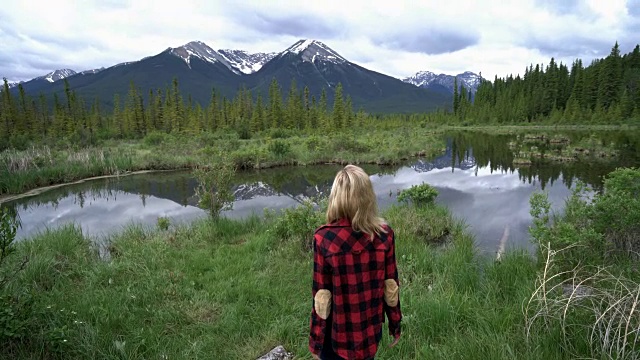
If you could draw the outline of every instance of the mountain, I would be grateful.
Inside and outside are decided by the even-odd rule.
[[[67,78],[71,89],[75,90],[85,99],[91,100],[97,97],[108,106],[112,106],[112,100],[117,92],[123,101],[132,82],[145,94],[151,90],[164,89],[171,85],[174,78],[178,79],[181,92],[186,98],[190,95],[193,99],[204,105],[208,104],[213,86],[228,97],[233,95],[243,74],[232,66],[224,57],[201,41],[194,41],[178,47],[170,47],[157,55],[149,56],[137,61],[125,62],[103,69],[97,69],[82,72]],[[46,94],[60,93],[64,91],[64,84],[60,82],[45,84],[35,79],[22,84],[26,92],[32,95],[42,92]]]
[[[43,80],[52,83],[56,81],[61,80],[68,77],[76,74],[76,71],[69,69],[59,69],[61,70],[56,70],[49,73],[43,76],[36,78],[32,80]]]
[[[8,81],[8,85],[10,89],[12,88],[16,88],[19,84],[23,84],[23,88],[25,83],[52,83],[63,79],[73,75],[77,74],[76,71],[69,69],[58,69],[60,70],[55,70],[45,75],[37,77],[28,81],[24,81],[16,82]]]
[[[266,63],[275,57],[278,53],[251,53],[241,50],[222,49],[217,52],[224,57],[234,68],[246,74],[250,74],[258,71]]]
[[[423,88],[431,89],[437,91],[443,91],[445,90],[452,95],[454,91],[454,82],[457,77],[458,86],[464,85],[465,88],[473,93],[475,93],[482,80],[481,76],[469,71],[459,74],[455,76],[443,74],[436,75],[435,73],[428,71],[420,71],[413,76],[403,79],[404,82]]]
[[[151,90],[164,89],[171,85],[174,78],[178,79],[180,90],[186,101],[189,96],[195,101],[206,107],[211,97],[212,88],[221,95],[231,99],[243,87],[252,91],[254,95],[261,92],[266,99],[269,86],[274,78],[279,82],[285,98],[292,80],[296,81],[298,89],[309,88],[310,94],[318,99],[325,88],[330,107],[336,86],[341,82],[344,96],[350,95],[355,109],[362,108],[370,112],[405,112],[428,111],[450,105],[451,94],[419,88],[392,77],[366,69],[349,61],[323,43],[315,40],[301,40],[279,53],[250,53],[239,50],[223,50],[217,51],[200,41],[194,41],[175,48],[170,47],[159,54],[105,68],[84,71],[77,74],[71,70],[55,72],[23,83],[26,93],[34,97],[42,93],[51,98],[55,92],[63,96],[64,82],[55,79],[66,78],[70,87],[89,102],[98,97],[106,107],[112,107],[112,100],[117,92],[123,102],[132,82],[145,94]]]
[[[280,84],[283,94],[287,93],[291,82],[295,79],[298,89],[308,87],[310,92],[318,99],[322,90],[326,89],[330,102],[337,84],[342,84],[345,97],[350,94],[355,110],[361,107],[371,112],[405,112],[428,111],[450,104],[450,96],[415,87],[390,76],[371,71],[349,61],[322,42],[313,40],[300,40],[276,56],[262,67],[259,71],[248,76],[251,87],[266,94],[273,78]]]

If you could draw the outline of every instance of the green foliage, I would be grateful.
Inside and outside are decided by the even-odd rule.
[[[8,208],[2,207],[0,209],[0,269],[5,260],[10,254],[13,250],[13,243],[15,239],[16,234],[18,225],[15,215],[11,215]],[[0,286],[3,282],[3,278],[0,278]]]
[[[274,224],[272,228],[273,234],[277,239],[284,240],[293,240],[302,244],[303,249],[308,250],[312,249],[314,231],[324,223],[325,218],[323,212],[317,209],[313,202],[306,201],[300,205],[294,208],[288,208],[276,217],[273,213],[268,215],[274,219]]]
[[[320,137],[314,135],[309,137],[305,140],[305,145],[307,149],[307,150],[312,152],[317,151],[322,147],[322,143]]]
[[[158,217],[157,222],[157,228],[163,231],[167,231],[169,229],[171,222],[170,224],[170,219],[167,217]]]
[[[270,152],[277,157],[281,158],[286,156],[287,155],[291,152],[291,147],[290,143],[286,142],[277,139],[272,141],[268,144],[268,148],[269,152]]]
[[[408,189],[403,190],[398,196],[398,201],[408,203],[409,201],[418,206],[433,204],[435,200],[438,195],[438,191],[433,187],[428,184],[424,183],[419,185],[415,185]]]
[[[196,189],[196,195],[199,199],[199,205],[203,208],[208,210],[210,216],[215,219],[219,217],[222,210],[231,210],[234,199],[234,195],[231,189],[231,183],[236,171],[235,165],[232,161],[228,153],[222,150],[216,150],[209,147],[202,150],[209,159],[209,163],[203,166],[198,166],[194,171],[194,175],[198,181],[198,185]]]
[[[161,144],[165,141],[167,137],[166,134],[158,131],[154,131],[149,133],[144,137],[143,141],[145,145],[150,146],[157,146]]]
[[[294,132],[290,130],[281,128],[273,128],[269,133],[269,137],[273,139],[285,139],[294,136]]]
[[[333,151],[338,152],[344,151],[358,153],[365,153],[370,151],[376,148],[376,145],[362,140],[362,136],[359,136],[354,133],[350,134],[340,133],[330,138],[330,147]]]
[[[9,341],[24,338],[29,336],[29,325],[33,304],[33,300],[29,292],[22,288],[13,288],[9,285],[15,281],[26,264],[26,259],[23,263],[18,263],[11,261],[10,256],[15,250],[14,242],[18,224],[15,216],[10,213],[8,208],[0,208],[0,330],[0,343],[4,344]]]
[[[446,243],[451,239],[457,225],[449,211],[445,208],[431,204],[428,206],[412,206],[402,210],[403,216],[395,221],[393,225],[399,227],[405,235],[410,234],[416,239],[423,241],[427,244],[434,245],[438,245]]]
[[[592,221],[594,231],[604,236],[608,244],[612,245],[614,249],[637,257],[640,250],[640,169],[636,168],[618,169],[607,176],[604,182],[604,190],[602,194],[596,195],[592,203],[591,211],[587,215]]]
[[[582,184],[578,184],[566,203],[564,215],[551,216],[550,211],[550,204],[545,194],[534,194],[530,200],[531,214],[534,219],[534,225],[530,230],[533,240],[539,245],[544,255],[549,252],[556,253],[556,264],[565,270],[569,270],[581,264],[587,264],[596,266],[624,264],[626,260],[639,258],[640,244],[637,239],[640,232],[640,201],[638,195],[640,188],[640,170],[632,168],[615,170],[607,176],[604,183],[604,190],[600,193],[596,193]]]

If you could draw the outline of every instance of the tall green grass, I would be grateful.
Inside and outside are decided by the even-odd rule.
[[[321,222],[321,216],[307,207],[301,207],[297,214],[294,209],[286,216],[262,218],[203,220],[191,224],[150,229],[132,226],[107,240],[109,256],[105,258],[74,226],[47,232],[19,244],[11,261],[29,260],[28,265],[2,294],[8,296],[24,292],[30,294],[30,301],[12,303],[27,321],[22,336],[2,339],[1,358],[81,358],[128,359],[169,358],[253,359],[281,343],[299,358],[310,358],[307,348],[310,308],[312,260],[305,236],[296,236],[298,229]],[[379,359],[511,359],[570,358],[558,344],[560,333],[545,331],[527,340],[523,305],[535,288],[536,262],[528,254],[516,252],[507,254],[498,262],[476,255],[471,237],[462,223],[453,219],[447,211],[435,206],[422,207],[397,206],[383,214],[395,230],[403,312],[403,334],[398,347],[389,350],[386,329],[378,355]],[[413,224],[413,220],[447,225],[450,236],[445,243],[433,243]]]

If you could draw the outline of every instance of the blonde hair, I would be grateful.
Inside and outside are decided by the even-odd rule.
[[[334,180],[331,190],[328,202],[328,207],[326,215],[328,224],[334,222],[342,218],[348,219],[351,223],[352,228],[356,231],[360,231],[369,234],[372,238],[374,234],[386,233],[383,227],[386,221],[378,216],[378,212],[376,196],[371,182],[368,175],[359,167],[352,165],[348,165],[338,172]]]

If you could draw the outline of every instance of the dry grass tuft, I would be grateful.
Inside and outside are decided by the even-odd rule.
[[[604,267],[577,267],[571,270],[560,272],[554,271],[554,256],[572,246],[559,250],[552,250],[548,244],[542,253],[546,255],[544,267],[537,281],[537,286],[525,307],[526,329],[527,338],[531,338],[534,326],[542,325],[546,329],[559,324],[568,349],[572,349],[570,343],[575,343],[575,336],[588,336],[586,342],[590,347],[592,357],[611,359],[640,359],[640,283],[611,273]]]

